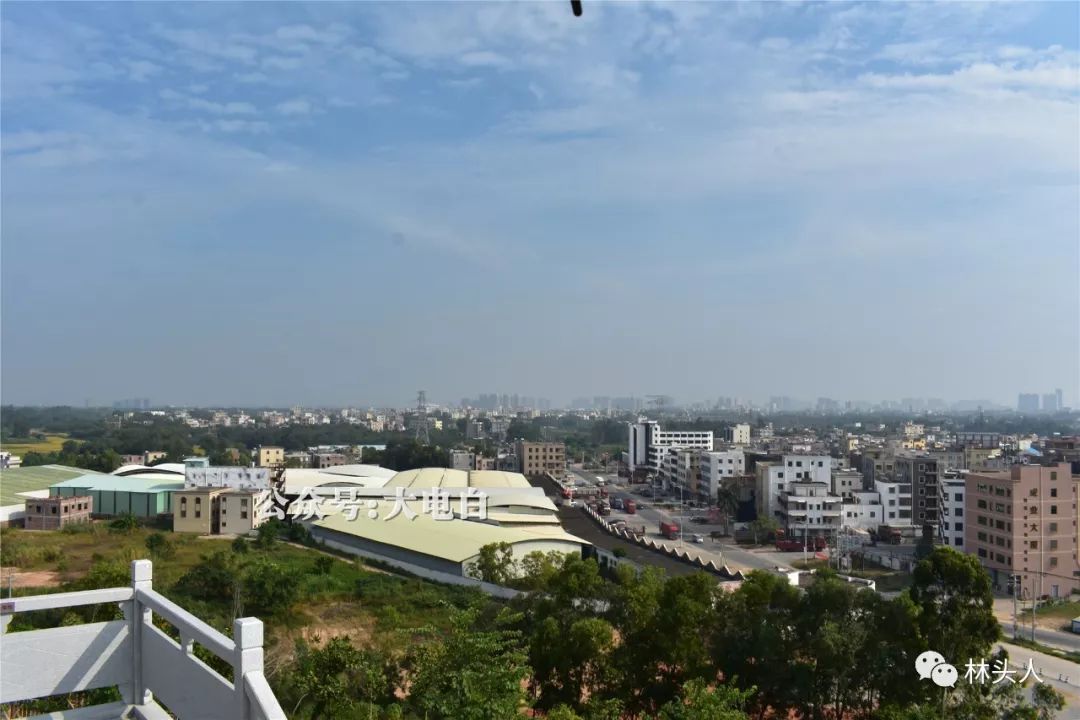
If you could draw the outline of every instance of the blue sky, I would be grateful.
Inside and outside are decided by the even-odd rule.
[[[1015,401],[1015,393],[1062,387],[1075,404],[1079,372],[1080,80],[1077,3],[891,4],[598,3],[587,0],[583,18],[572,17],[568,3],[5,3],[2,15],[2,390],[5,403],[83,403],[137,396],[177,404],[406,403],[420,386],[439,402],[483,392],[517,392],[564,401],[579,395],[668,393],[684,399],[780,394],[860,399],[924,396]]]

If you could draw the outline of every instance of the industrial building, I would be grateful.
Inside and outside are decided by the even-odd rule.
[[[94,473],[80,468],[51,464],[50,465],[7,468],[0,471],[0,527],[15,526],[22,526],[25,517],[26,501],[30,499],[49,497],[50,487],[56,483]]]
[[[564,531],[557,516],[557,508],[541,489],[533,486],[519,473],[496,471],[467,471],[442,468],[424,468],[397,473],[379,485],[353,486],[360,502],[360,512],[350,512],[324,504],[329,513],[309,526],[313,535],[330,546],[357,555],[387,562],[423,577],[448,582],[463,582],[483,546],[493,543],[509,543],[516,561],[533,552],[579,553],[590,543]],[[483,512],[469,512],[472,503],[483,504]],[[432,496],[442,496],[442,503],[438,505]]]
[[[98,516],[112,516],[129,513],[141,518],[151,518],[172,512],[172,494],[184,488],[183,474],[171,473],[138,473],[129,475],[103,474],[88,474],[54,484],[50,488],[50,495],[57,497],[91,496],[93,504],[93,515]]]

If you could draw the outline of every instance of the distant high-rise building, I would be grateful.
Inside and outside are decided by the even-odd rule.
[[[1031,413],[1039,411],[1039,396],[1035,393],[1021,393],[1018,397],[1017,410],[1020,412],[1029,412]]]
[[[1042,408],[1044,412],[1055,412],[1059,410],[1057,403],[1057,395],[1054,393],[1047,393],[1042,396]]]
[[[1063,401],[1063,392],[1061,388],[1055,389],[1056,402],[1056,406],[1059,411],[1065,408]]]

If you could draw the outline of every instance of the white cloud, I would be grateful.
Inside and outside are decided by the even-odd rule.
[[[275,109],[279,114],[287,116],[307,115],[311,113],[312,109],[312,105],[308,100],[301,98],[296,98],[277,104]]]
[[[301,58],[286,56],[271,56],[261,60],[261,66],[267,70],[282,70],[286,71],[295,70],[303,66],[305,61]]]
[[[190,96],[167,88],[159,91],[158,95],[162,100],[191,109],[221,115],[251,115],[256,114],[257,110],[251,103],[234,101],[226,102],[215,102],[199,97]]]
[[[129,78],[136,82],[144,82],[150,78],[160,73],[162,69],[159,65],[145,60],[128,61]]]
[[[502,55],[489,51],[471,51],[462,54],[458,60],[463,66],[470,67],[488,67],[501,68],[506,67],[510,64],[508,59]]]

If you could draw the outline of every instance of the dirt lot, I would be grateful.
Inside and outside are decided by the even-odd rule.
[[[62,584],[63,579],[60,573],[53,571],[42,571],[14,572],[8,568],[0,568],[0,589],[5,589],[9,587],[19,588],[32,587],[55,587]]]

